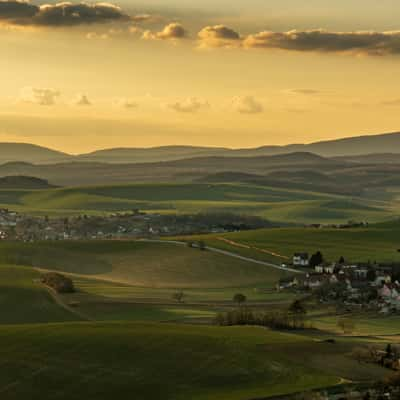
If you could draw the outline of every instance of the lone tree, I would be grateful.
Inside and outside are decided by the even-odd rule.
[[[45,274],[41,276],[41,282],[45,285],[53,289],[58,293],[71,293],[75,292],[75,290],[73,282],[70,278],[63,275],[59,273],[50,272]]]
[[[178,303],[182,303],[183,301],[183,297],[184,299],[185,295],[183,291],[179,291],[174,293],[173,292],[172,298],[178,302]]]
[[[307,311],[302,301],[297,299],[293,301],[288,310],[293,322],[293,328],[299,328],[304,327],[304,318],[307,312]]]
[[[369,267],[367,273],[366,277],[369,282],[372,282],[376,280],[376,272],[374,268],[373,267]]]
[[[245,295],[241,293],[238,293],[233,296],[233,301],[239,305],[239,306],[244,303],[245,303],[247,299]]]
[[[310,267],[312,267],[312,268],[319,265],[323,263],[323,256],[321,252],[319,251],[318,251],[312,255],[309,262]]]
[[[295,314],[300,315],[304,315],[308,312],[307,311],[302,301],[297,299],[293,301],[289,308],[289,312]]]

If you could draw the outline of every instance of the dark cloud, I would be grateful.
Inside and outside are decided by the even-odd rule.
[[[12,24],[19,25],[55,26],[70,26],[108,22],[131,19],[118,6],[107,3],[95,3],[91,4],[82,2],[76,3],[65,2],[54,4],[34,5],[27,2],[11,0],[0,1],[0,21],[4,21]]]
[[[286,32],[274,32],[266,31],[251,35],[246,38],[243,43],[244,47],[253,48],[279,49],[305,52],[309,51],[342,53],[349,52],[357,54],[375,55],[396,54],[400,54],[400,31],[388,32],[331,32],[323,30],[314,30],[300,31],[294,30]]]
[[[11,21],[23,19],[29,19],[35,16],[39,11],[39,7],[26,2],[16,1],[0,1],[0,20],[4,20]]]

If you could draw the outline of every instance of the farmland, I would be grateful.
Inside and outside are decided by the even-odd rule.
[[[23,212],[39,215],[56,215],[101,214],[118,211],[129,211],[133,209],[139,209],[149,212],[171,213],[226,212],[260,216],[274,221],[303,223],[310,222],[342,222],[350,219],[376,221],[387,219],[391,216],[393,205],[387,201],[378,201],[362,198],[350,198],[346,196],[294,189],[288,189],[251,184],[231,183],[214,184],[196,183],[172,184],[163,183],[146,184],[74,187],[32,190],[24,189],[0,189],[0,206]]]
[[[1,315],[0,320],[0,336],[3,372],[0,376],[0,392],[3,400],[21,400],[27,397],[46,399],[93,398],[106,400],[134,394],[142,399],[184,399],[247,400],[335,385],[344,379],[369,382],[384,377],[387,371],[378,366],[359,363],[348,355],[359,341],[355,338],[338,337],[334,346],[323,339],[337,334],[335,321],[314,317],[315,326],[328,332],[307,332],[287,333],[254,327],[220,327],[208,325],[216,313],[234,308],[231,300],[234,293],[241,292],[247,296],[249,305],[264,309],[287,307],[294,298],[291,294],[271,292],[272,285],[282,274],[280,270],[224,255],[169,243],[101,241],[61,242],[0,242]],[[41,270],[58,270],[73,278],[77,291],[71,294],[54,294],[39,282]],[[370,319],[368,333],[393,334],[395,330]],[[172,294],[178,289],[184,289],[184,303],[173,301]],[[366,332],[368,321],[359,326]]]
[[[400,246],[398,239],[400,231],[400,222],[395,222],[378,224],[360,228],[339,229],[333,228],[290,228],[268,229],[213,235],[204,235],[200,237],[212,246],[233,251],[259,259],[277,262],[284,262],[296,252],[303,251],[311,253],[320,250],[328,261],[337,261],[341,255],[351,262],[366,262],[370,261],[387,262],[400,261],[400,254],[398,250]],[[278,254],[280,257],[268,253]]]
[[[356,367],[356,361],[337,354],[339,348],[342,355],[351,347],[344,341],[336,347],[334,355],[329,344],[320,344],[308,338],[291,334],[276,333],[260,328],[226,328],[187,326],[169,324],[117,323],[76,323],[52,324],[44,326],[8,326],[0,328],[3,372],[0,379],[0,390],[5,400],[31,398],[54,399],[55,393],[59,399],[76,398],[90,398],[107,399],[126,396],[132,393],[144,400],[161,398],[170,399],[226,399],[239,400],[328,386],[339,382],[341,375],[352,378],[356,369],[358,378],[369,379],[382,376],[382,370],[377,367]],[[324,357],[333,357],[334,362],[321,369]],[[319,354],[306,360],[305,354],[313,354],[317,349]]]

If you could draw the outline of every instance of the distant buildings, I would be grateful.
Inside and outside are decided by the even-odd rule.
[[[309,257],[308,253],[295,253],[293,256],[293,266],[298,267],[308,267],[309,265]]]

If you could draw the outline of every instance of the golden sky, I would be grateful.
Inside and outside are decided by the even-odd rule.
[[[278,0],[217,1],[190,2],[186,0],[123,1],[115,3],[62,3],[24,2],[4,0],[0,3],[0,72],[1,80],[0,103],[0,141],[31,142],[74,153],[109,147],[142,147],[173,144],[243,147],[313,141],[355,135],[395,131],[399,130],[400,84],[397,78],[400,62],[400,23],[398,19],[400,4],[393,0],[331,0]]]

